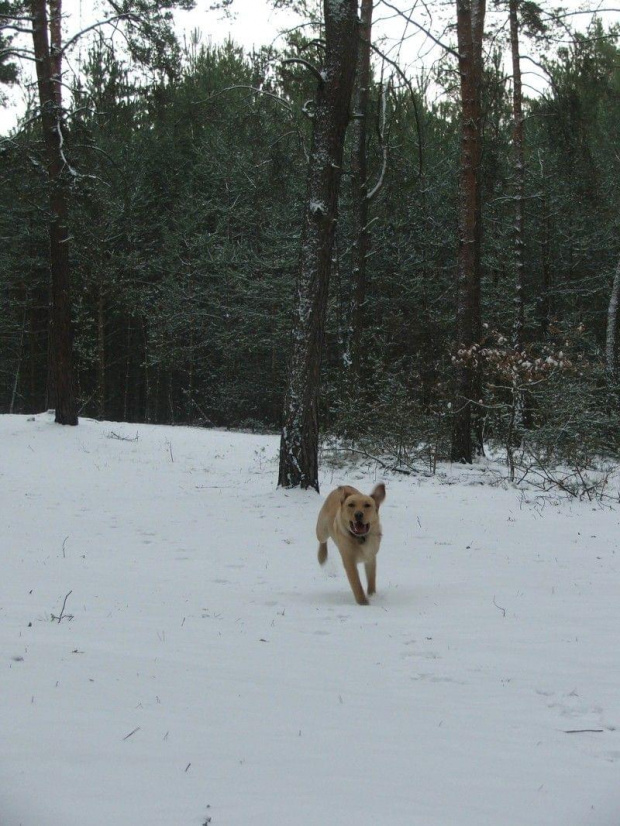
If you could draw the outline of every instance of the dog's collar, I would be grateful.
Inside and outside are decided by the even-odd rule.
[[[368,535],[369,534],[359,535],[358,535],[354,533],[349,529],[349,534],[356,539],[357,539],[360,544],[366,543],[365,542]]]

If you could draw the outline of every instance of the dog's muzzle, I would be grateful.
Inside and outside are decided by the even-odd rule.
[[[363,537],[367,535],[369,531],[370,525],[366,523],[355,521],[356,522],[350,521],[349,526],[350,533],[357,537]]]

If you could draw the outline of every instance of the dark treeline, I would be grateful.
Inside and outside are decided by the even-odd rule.
[[[512,345],[515,311],[514,201],[515,185],[511,86],[498,55],[486,61],[482,91],[482,333],[473,350],[456,351],[459,143],[458,73],[447,59],[432,81],[432,97],[423,84],[394,75],[390,84],[377,78],[371,83],[366,134],[369,187],[383,180],[370,205],[362,330],[354,330],[355,189],[351,174],[351,145],[346,147],[324,347],[321,411],[325,431],[362,441],[371,439],[393,453],[424,442],[449,454],[455,360],[467,360],[483,368],[479,414],[484,440],[495,438],[510,447],[519,428],[545,435],[545,445],[571,444],[609,453],[618,448],[616,341],[609,347],[612,287],[620,256],[620,58],[615,40],[598,24],[545,64],[549,79],[546,93],[524,103],[525,160],[522,259],[523,330],[518,352]],[[138,79],[102,38],[95,44],[67,103],[65,154],[71,169],[69,220],[76,383],[81,415],[120,420],[278,429],[281,422],[299,253],[314,80],[302,66],[283,63],[272,50],[247,55],[233,45],[188,48],[178,73]],[[0,350],[0,411],[38,412],[47,406],[49,290],[46,182],[40,126],[35,118],[1,143]]]

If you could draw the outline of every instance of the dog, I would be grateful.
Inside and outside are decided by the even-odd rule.
[[[369,605],[368,600],[361,583],[357,567],[359,563],[364,563],[367,581],[367,592],[370,597],[376,592],[376,556],[379,550],[382,535],[379,517],[379,509],[386,496],[385,486],[381,483],[376,485],[369,497],[352,486],[340,486],[328,495],[319,513],[316,528],[316,535],[319,542],[318,561],[322,565],[326,562],[328,553],[327,541],[330,537],[339,549],[347,577],[356,601],[360,605]]]

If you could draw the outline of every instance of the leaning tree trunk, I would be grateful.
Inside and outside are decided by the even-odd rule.
[[[303,222],[300,262],[297,281],[296,312],[293,324],[293,343],[284,408],[280,448],[279,485],[286,487],[315,488],[318,492],[318,443],[319,433],[318,406],[321,358],[323,346],[327,298],[340,183],[344,141],[349,117],[355,70],[358,34],[357,13],[357,0],[324,0],[325,30],[325,64],[322,73],[312,67],[318,79],[311,150],[308,170],[306,203]]]
[[[457,352],[455,358],[455,383],[454,410],[451,455],[453,461],[471,463],[473,450],[472,441],[472,407],[478,400],[480,393],[479,371],[475,361],[474,344],[479,341],[481,330],[480,306],[481,298],[481,208],[480,185],[481,133],[482,42],[485,10],[484,0],[457,0],[457,34],[458,40],[461,101],[461,150],[459,188],[459,242],[457,280]]]
[[[617,364],[617,345],[616,341],[618,322],[618,312],[620,300],[620,259],[616,267],[608,308],[607,317],[606,344],[606,370],[609,381],[614,385],[618,377]]]
[[[49,222],[51,286],[49,399],[55,408],[55,421],[60,424],[77,425],[78,419],[73,374],[73,341],[71,312],[68,217],[68,169],[63,150],[61,79],[62,63],[61,22],[61,0],[50,0],[50,20],[47,16],[46,0],[31,0],[33,23],[32,31],[48,177],[50,214]]]

